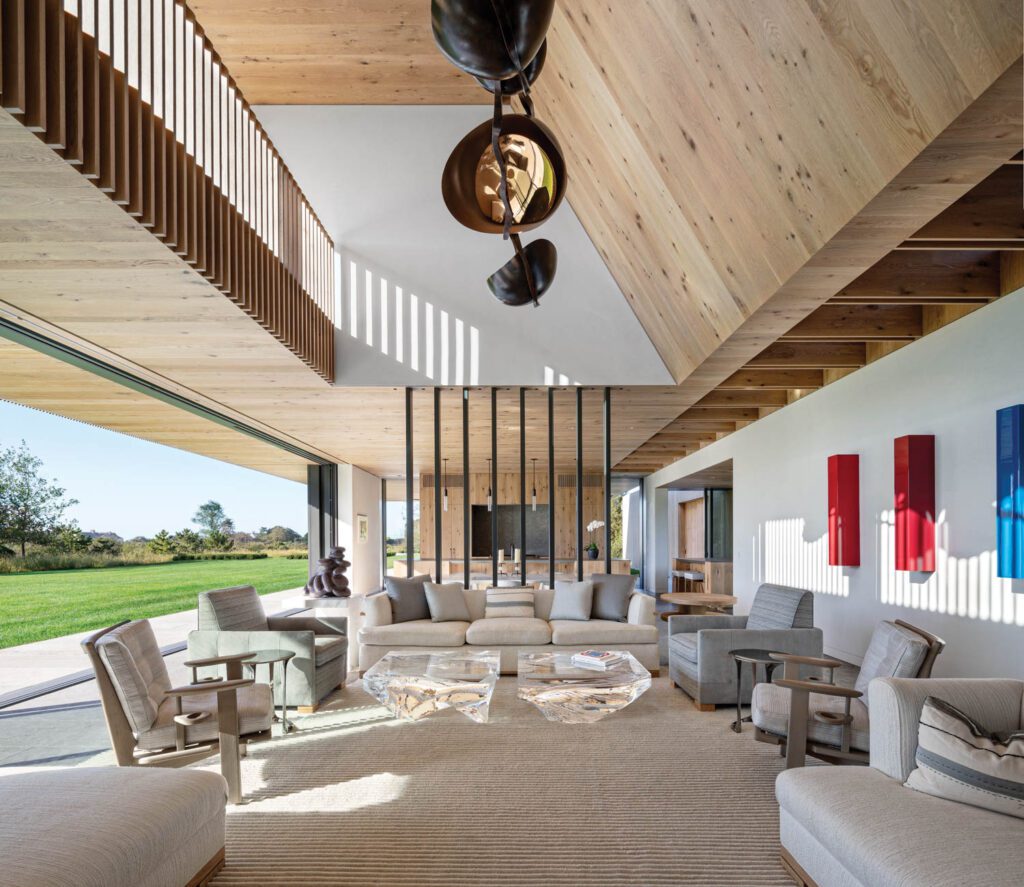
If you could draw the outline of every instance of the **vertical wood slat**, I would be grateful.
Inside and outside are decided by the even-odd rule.
[[[44,0],[27,0],[24,18],[25,107],[24,114],[20,116],[22,124],[32,132],[44,133],[46,129],[46,97],[45,93],[46,73],[46,53],[45,4]]]
[[[67,139],[66,100],[67,91],[66,74],[65,23],[64,19],[63,0],[38,0],[44,19],[45,63],[43,91],[45,104],[45,134],[43,140],[50,147],[61,152],[65,148]]]
[[[322,377],[333,378],[334,248],[316,215],[189,12],[178,0],[80,0],[76,12],[66,11],[64,0],[0,0],[0,99],[45,141],[258,321]],[[83,6],[92,22],[93,33],[84,33]]]
[[[84,163],[84,93],[83,38],[82,30],[78,25],[78,17],[63,11],[61,16],[64,35],[66,92],[65,97],[65,144],[63,152],[64,159],[73,165],[80,166]],[[83,0],[78,0],[79,14]]]
[[[0,34],[0,51],[2,55],[0,62],[0,78],[2,78],[2,100],[3,108],[14,115],[23,115],[26,110],[26,63],[25,0],[0,0],[0,15],[2,15],[2,34]]]

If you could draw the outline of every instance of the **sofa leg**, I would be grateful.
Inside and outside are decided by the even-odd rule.
[[[819,887],[807,874],[791,855],[785,847],[782,847],[780,851],[780,862],[783,868],[799,887]]]
[[[702,712],[712,712],[716,710],[716,705],[712,704],[700,703],[695,701],[694,704],[697,709]]]
[[[311,714],[316,712],[319,708],[319,704],[318,703],[308,706],[297,706],[296,710],[298,714]]]
[[[650,672],[650,673],[652,677],[660,677],[660,669],[655,669]]]
[[[188,883],[185,887],[205,887],[224,866],[225,862],[225,851],[222,847]]]

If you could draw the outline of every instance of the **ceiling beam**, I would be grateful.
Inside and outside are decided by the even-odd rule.
[[[1024,166],[1004,165],[919,229],[908,241],[943,241],[1024,242],[1024,206],[1021,201],[1024,190]]]
[[[865,344],[861,342],[801,342],[783,341],[771,345],[750,361],[744,369],[782,369],[848,367],[861,367],[866,363]]]
[[[783,336],[784,341],[801,340],[824,341],[850,341],[915,339],[923,335],[921,306],[889,305],[836,305],[826,304],[817,309]]]
[[[823,384],[821,369],[768,369],[744,368],[723,381],[718,390],[743,389],[778,389],[785,390],[795,388],[818,388]]]
[[[915,251],[891,253],[828,300],[830,304],[931,304],[947,302],[986,302],[999,297],[999,256],[997,252],[945,251]]]

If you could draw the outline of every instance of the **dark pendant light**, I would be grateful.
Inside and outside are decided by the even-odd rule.
[[[492,488],[490,483],[491,473],[491,459],[487,458],[488,466],[488,485],[486,503],[489,512],[493,510],[493,499]]]
[[[536,474],[536,466],[537,458],[531,459],[533,470],[533,482],[531,502],[532,506],[532,511],[536,512],[537,508],[537,501]]]
[[[491,80],[504,80],[518,76],[528,67],[540,50],[552,17],[555,0],[431,0],[431,16],[434,39],[442,54],[456,67],[476,77]]]
[[[448,500],[447,477],[447,458],[442,460],[444,464],[444,477],[443,500],[442,498],[443,506],[443,511],[447,513],[449,501]]]

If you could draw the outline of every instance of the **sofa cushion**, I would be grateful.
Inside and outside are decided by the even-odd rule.
[[[348,645],[347,638],[343,636],[314,636],[315,656],[315,666],[319,667],[344,655],[347,651]]]
[[[378,626],[365,626],[359,630],[359,640],[361,644],[395,647],[405,646],[450,647],[462,646],[466,641],[466,631],[469,626],[467,622],[447,622],[435,623],[428,619],[424,619]]]
[[[205,592],[198,595],[197,628],[201,630],[211,629],[225,631],[264,631],[268,629],[267,618],[258,594],[253,586],[238,586]]]
[[[912,791],[873,768],[813,766],[786,770],[776,778],[776,795],[783,812],[794,819],[860,883],[872,887],[960,887],[964,885],[1019,885],[1024,862],[1021,820]],[[786,842],[785,814],[782,839]]]
[[[439,584],[431,582],[426,582],[424,587],[431,620],[435,622],[457,621],[472,622],[463,587],[461,583],[451,583]]]
[[[927,794],[1017,817],[1024,818],[1024,730],[996,736],[955,707],[935,697],[927,697],[920,718],[916,759],[917,767],[909,776],[905,786]]]
[[[855,688],[864,694],[864,700],[868,699],[868,687],[872,679],[878,677],[915,678],[928,651],[928,644],[921,635],[892,622],[885,621],[880,623],[874,630],[859,673],[855,683]]]
[[[636,583],[636,577],[628,574],[594,574],[590,577],[594,587],[591,616],[594,619],[627,622],[629,602]]]
[[[487,589],[486,597],[485,618],[491,619],[500,618],[535,618],[533,590],[520,587],[513,589],[493,587]]]
[[[805,590],[763,583],[757,590],[748,617],[746,627],[750,629],[764,629],[813,628],[813,594]]]
[[[656,644],[658,640],[657,628],[653,626],[631,624],[608,620],[591,619],[586,621],[570,620],[552,620],[550,624],[552,632],[552,644],[584,647],[591,646],[605,646],[641,644]]]
[[[551,642],[551,629],[548,622],[534,617],[506,617],[497,619],[487,618],[473,622],[466,631],[466,642],[475,646],[498,645],[543,645]]]
[[[425,574],[407,578],[391,577],[385,577],[385,590],[391,601],[392,606],[393,622],[397,623],[427,619],[431,617],[425,593],[425,583],[431,579],[430,574]]]
[[[550,620],[589,620],[591,615],[594,591],[594,583],[588,580],[575,582],[556,580],[555,585],[555,592],[550,615]]]
[[[693,663],[697,663],[698,659],[698,635],[695,631],[691,633],[683,633],[671,635],[669,639],[670,654],[677,655],[686,660]]]
[[[790,696],[792,691],[773,683],[761,682],[754,689],[751,705],[751,715],[754,724],[763,730],[780,736],[788,734]],[[843,714],[845,698],[813,693],[809,696],[807,737],[811,740],[837,746],[841,743],[841,727],[837,725],[826,725],[814,719],[814,711],[825,711]],[[869,751],[869,728],[867,707],[861,699],[851,699],[851,713],[853,720],[851,727],[851,747],[864,751]]]

